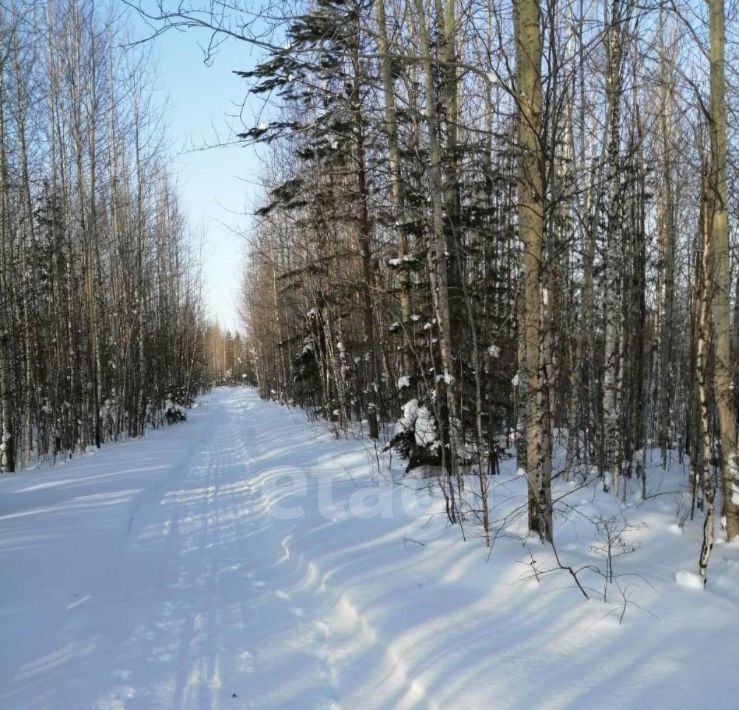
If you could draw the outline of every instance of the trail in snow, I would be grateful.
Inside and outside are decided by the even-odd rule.
[[[669,532],[671,502],[658,499],[646,513],[651,527],[634,559],[654,577],[631,591],[654,616],[633,607],[620,627],[617,622],[618,607],[579,598],[564,575],[537,582],[526,578],[528,553],[544,555],[535,545],[524,551],[520,537],[501,540],[489,560],[479,541],[461,542],[458,529],[446,529],[438,500],[403,485],[373,483],[369,457],[361,441],[333,441],[325,431],[308,426],[302,415],[259,400],[251,389],[217,390],[182,424],[56,467],[27,472],[0,481],[0,707],[9,709],[150,708],[423,708],[610,707],[733,707],[739,687],[734,670],[739,634],[739,548],[730,544],[716,549],[715,592],[687,590],[674,584],[675,572],[691,563],[693,550]],[[575,523],[560,526],[561,545],[588,549]],[[526,496],[514,475],[496,486],[496,500]],[[578,503],[584,512],[594,505],[592,497]]]
[[[251,392],[241,391],[214,394],[181,426],[151,433],[145,439],[106,449],[96,455],[39,473],[21,474],[3,483],[0,501],[0,562],[3,580],[0,619],[0,706],[10,708],[142,707],[157,708],[265,707],[279,705],[297,686],[308,705],[330,704],[332,697],[326,664],[321,655],[321,629],[297,621],[304,613],[302,597],[294,592],[295,570],[285,563],[280,537],[257,493],[256,472],[264,467],[250,465],[250,458],[288,447],[292,419],[283,416],[282,426],[255,428],[265,421],[253,410],[263,408]],[[270,675],[278,664],[290,672]]]

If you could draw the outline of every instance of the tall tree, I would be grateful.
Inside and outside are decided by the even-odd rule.
[[[541,282],[545,203],[541,138],[542,89],[541,83],[542,42],[539,4],[534,0],[517,0],[514,5],[514,21],[516,56],[516,98],[518,106],[518,138],[519,160],[518,185],[518,217],[520,237],[523,245],[525,356],[524,369],[527,395],[526,426],[529,503],[529,528],[543,539],[551,542],[553,538],[551,495],[548,460],[550,452],[544,448],[548,442],[543,439],[541,412],[543,405],[543,386],[540,364],[542,302],[541,295]]]
[[[731,329],[730,296],[731,291],[729,253],[727,167],[727,119],[725,99],[725,13],[723,0],[709,0],[710,60],[710,114],[711,158],[709,184],[711,195],[711,252],[713,264],[715,343],[714,386],[718,413],[723,501],[728,538],[732,540],[739,536],[739,470],[736,451],[737,441],[731,370]]]

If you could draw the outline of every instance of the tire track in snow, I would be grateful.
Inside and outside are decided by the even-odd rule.
[[[383,639],[382,634],[371,620],[353,600],[349,592],[337,590],[328,581],[331,573],[323,571],[318,561],[303,553],[294,554],[289,546],[290,541],[289,537],[282,540],[286,559],[292,560],[296,569],[304,571],[303,581],[327,597],[329,611],[323,615],[321,620],[314,622],[323,632],[325,639],[321,650],[325,654],[335,689],[340,690],[340,660],[336,649],[331,647],[329,641],[332,625],[340,624],[345,626],[343,634],[358,637],[365,650],[365,654],[371,653],[372,647],[379,649],[391,671],[391,675],[396,681],[397,687],[394,692],[401,694],[401,699],[398,704],[393,706],[399,709],[420,704],[432,710],[438,710],[439,706],[435,699],[429,697],[427,688],[406,662],[403,655],[394,642]],[[362,666],[362,658],[354,658],[351,663]]]
[[[429,697],[426,687],[414,673],[392,641],[386,641],[381,634],[347,592],[333,588],[328,581],[330,574],[322,570],[318,560],[302,552],[296,555],[290,546],[292,535],[289,531],[280,541],[282,560],[290,565],[297,589],[312,592],[314,598],[303,606],[311,610],[309,620],[317,633],[315,654],[324,663],[331,690],[333,707],[340,707],[342,648],[333,646],[341,636],[359,639],[364,656],[379,652],[390,669],[396,692],[402,699],[397,709],[422,705],[432,710],[436,710],[439,706],[434,699]],[[260,477],[268,479],[270,454],[259,442],[254,419],[250,416],[242,437],[246,447],[253,455],[260,455]],[[278,534],[279,521],[270,517],[274,535]],[[332,634],[333,626],[342,626],[342,634]],[[353,664],[362,665],[362,658],[350,659]],[[262,514],[270,515],[263,504]],[[303,426],[302,422],[293,422],[293,426]],[[251,477],[257,473],[250,470]],[[263,487],[268,480],[262,480]],[[339,618],[334,614],[339,610]],[[310,486],[307,495],[311,495]]]

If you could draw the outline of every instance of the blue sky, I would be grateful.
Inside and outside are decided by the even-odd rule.
[[[259,176],[259,164],[254,149],[237,145],[198,150],[192,148],[211,144],[233,141],[235,132],[241,127],[238,117],[247,87],[246,82],[233,74],[231,70],[249,68],[258,60],[250,46],[231,40],[223,44],[210,66],[206,66],[198,42],[207,42],[207,37],[194,31],[182,32],[169,31],[155,40],[152,55],[156,65],[157,85],[167,102],[167,113],[164,119],[174,158],[172,169],[176,178],[182,207],[197,243],[202,238],[202,256],[206,303],[209,315],[231,330],[239,328],[238,304],[239,286],[244,260],[245,235],[251,221],[246,212],[252,210]],[[243,116],[248,124],[259,106],[247,106]]]

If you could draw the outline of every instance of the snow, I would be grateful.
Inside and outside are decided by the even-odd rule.
[[[739,505],[739,485],[736,480],[732,480],[730,484],[731,498],[731,502],[735,505]]]
[[[605,471],[603,478],[603,486],[605,491],[610,491],[613,484],[613,474],[609,471]]]
[[[186,410],[180,405],[174,402],[171,393],[165,401],[164,409],[165,413],[176,413],[182,416],[183,418],[186,417]]]
[[[401,476],[402,463],[383,458],[380,470],[360,439],[335,440],[327,424],[310,424],[297,411],[260,401],[252,389],[219,389],[201,400],[185,422],[63,464],[0,477],[0,709],[311,708],[517,708],[734,707],[739,685],[735,667],[739,620],[739,544],[722,544],[714,549],[706,588],[698,595],[693,587],[703,519],[686,520],[681,536],[669,532],[684,479],[680,465],[665,473],[648,457],[648,495],[643,503],[620,502],[592,482],[584,486],[558,481],[553,498],[558,501],[555,535],[561,559],[576,568],[604,566],[602,542],[592,521],[617,521],[630,552],[614,558],[615,582],[607,586],[598,573],[580,573],[592,597],[585,601],[567,572],[554,571],[551,549],[526,535],[526,477],[516,477],[514,460],[503,461],[501,475],[491,478],[492,519],[510,523],[488,551],[473,520],[466,520],[467,541],[445,521],[443,504],[429,475]]]
[[[437,434],[434,417],[431,411],[424,405],[419,406],[418,400],[414,398],[410,400],[403,405],[403,414],[400,420],[396,424],[396,433],[412,430],[415,432],[415,437],[416,443],[421,446],[437,443]]]
[[[676,573],[675,580],[677,584],[685,588],[702,590],[704,587],[703,579],[696,573],[684,570],[681,570]]]
[[[397,382],[397,388],[400,390],[404,388],[410,387],[410,377],[404,375],[399,378]]]

